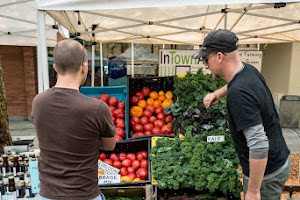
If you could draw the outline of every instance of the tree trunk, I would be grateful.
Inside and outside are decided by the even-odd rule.
[[[0,112],[0,152],[3,153],[3,147],[8,145],[12,145],[12,141],[11,136],[9,130],[8,118],[7,111],[7,106],[5,93],[5,89],[3,79],[3,71],[1,65],[1,61],[0,64],[0,109],[1,107]]]

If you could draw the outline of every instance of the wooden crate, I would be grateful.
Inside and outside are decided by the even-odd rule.
[[[142,199],[149,200],[154,200],[154,193],[153,186],[150,184],[145,184],[147,185],[134,186],[116,187],[99,187],[99,188],[103,193],[106,197],[116,197],[114,196],[127,197],[140,196],[144,198]]]

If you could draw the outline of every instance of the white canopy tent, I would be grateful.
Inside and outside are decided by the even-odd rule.
[[[50,1],[44,0],[36,0],[38,4],[38,9],[43,10],[56,21],[71,32],[75,33],[82,39],[100,43],[109,42],[143,43],[160,44],[176,44],[201,45],[207,33],[218,28],[226,28],[235,32],[240,39],[240,43],[251,44],[249,43],[290,42],[295,40],[300,41],[300,5],[299,1],[286,0],[285,3],[277,3],[273,0],[195,0],[166,0],[162,1],[152,0],[104,0],[100,1],[94,0],[64,0],[66,1],[54,0]]]

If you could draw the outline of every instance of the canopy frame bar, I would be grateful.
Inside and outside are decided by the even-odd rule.
[[[18,1],[17,1],[9,3],[0,4],[0,7],[7,7],[8,6],[20,4],[32,1],[35,1],[33,0],[20,0]]]

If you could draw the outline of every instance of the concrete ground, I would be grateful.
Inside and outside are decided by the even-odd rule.
[[[23,138],[30,137],[32,138],[37,135],[33,124],[32,121],[18,120],[10,120],[9,123],[10,132],[13,139],[13,140],[17,140],[18,138],[22,139],[23,136]],[[295,133],[293,129],[287,128],[283,128],[283,134],[287,144],[291,152],[291,154],[300,154],[300,137]],[[34,138],[33,144],[34,145],[29,148],[32,149],[38,148],[38,139]],[[298,127],[297,131],[300,135],[300,130]]]

